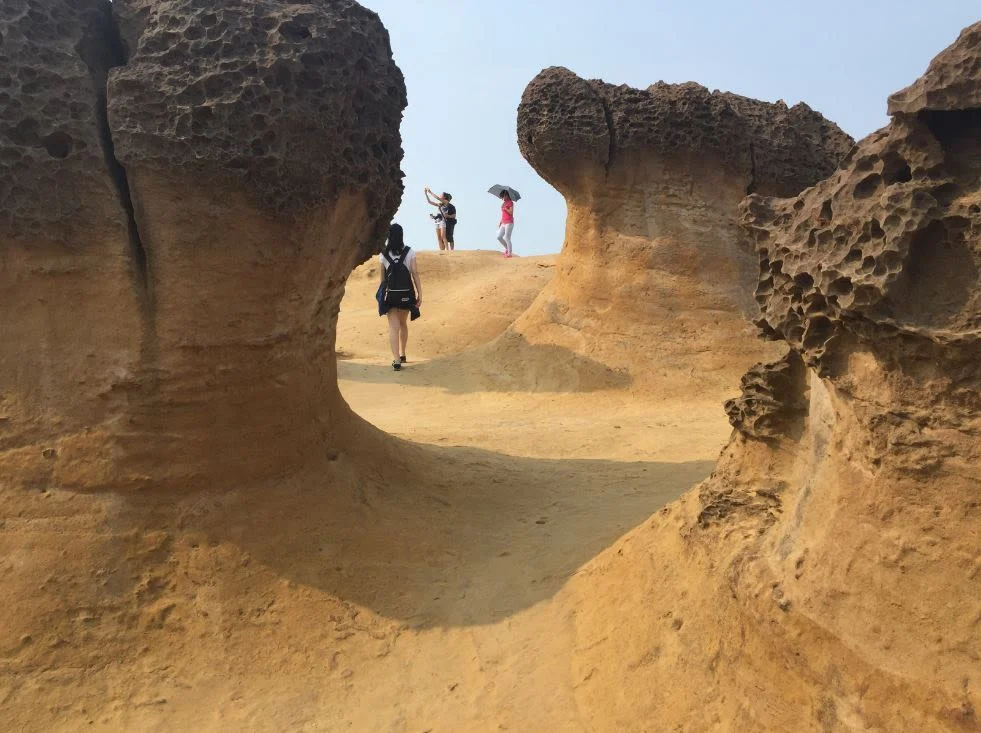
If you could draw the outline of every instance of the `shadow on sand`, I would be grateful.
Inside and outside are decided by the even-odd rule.
[[[237,546],[255,573],[260,566],[280,577],[420,628],[480,625],[502,620],[553,596],[577,569],[709,473],[714,463],[708,460],[674,463],[516,458],[473,448],[427,446],[366,433],[360,447],[333,455],[324,471],[312,477],[290,479],[269,487],[181,497],[128,496],[128,509],[181,536],[202,538],[211,548]]]

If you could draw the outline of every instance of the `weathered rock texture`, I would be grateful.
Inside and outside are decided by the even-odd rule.
[[[806,413],[806,403],[803,399],[804,387],[806,381],[803,363],[798,353],[791,351],[781,359],[773,362],[754,365],[741,380],[741,395],[724,403],[732,426],[746,435],[763,440],[790,434],[792,425]]]
[[[28,0],[0,4],[0,212],[0,450],[7,479],[13,475],[13,465],[25,462],[44,475],[55,465],[54,435],[80,435],[119,408],[120,393],[114,389],[121,376],[137,368],[141,329],[126,211],[121,199],[105,118],[105,88],[108,71],[114,60],[110,5],[99,1]]]
[[[591,593],[622,600],[582,614],[584,671],[596,660],[590,645],[605,632],[588,626],[599,614],[625,615],[638,605],[651,617],[650,638],[621,640],[604,654],[656,646],[657,654],[630,683],[659,720],[662,728],[821,731],[975,731],[981,729],[981,484],[981,276],[981,114],[976,95],[976,73],[981,55],[981,25],[975,25],[933,63],[924,78],[894,98],[892,123],[860,142],[832,176],[792,199],[751,196],[742,206],[744,226],[756,241],[762,265],[757,292],[763,333],[792,347],[789,363],[756,367],[744,381],[744,397],[729,404],[737,431],[709,481],[626,543],[608,564],[630,562],[641,571],[626,582],[657,591],[654,603],[640,590],[586,578]],[[670,699],[672,680],[685,680],[684,706]],[[805,401],[807,414],[782,420]],[[798,381],[783,374],[797,368],[807,373]],[[606,672],[628,678],[626,668]]]
[[[802,103],[790,108],[706,89],[695,83],[671,85],[660,82],[644,90],[584,80],[562,67],[544,70],[526,89],[519,109],[518,137],[523,156],[567,199],[568,213],[565,243],[554,281],[515,328],[533,342],[549,340],[645,379],[651,376],[697,389],[728,384],[762,353],[748,322],[754,306],[748,297],[755,270],[755,254],[740,245],[737,205],[748,192],[790,196],[830,174],[853,143],[839,128]],[[631,361],[630,339],[650,344],[649,360]],[[520,204],[516,237],[520,237]]]
[[[3,51],[13,58],[0,137],[5,207],[0,253],[15,294],[3,304],[4,334],[13,333],[16,349],[3,351],[4,458],[32,479],[91,487],[232,482],[291,471],[327,454],[336,415],[346,410],[336,391],[332,353],[335,320],[344,280],[352,268],[377,248],[401,195],[399,122],[406,100],[403,79],[393,61],[386,31],[375,14],[348,0],[325,0],[301,5],[271,0],[220,4],[197,0],[118,0],[110,7],[107,3],[31,0],[24,11],[4,9]]]
[[[913,114],[923,111],[951,111],[981,108],[981,59],[973,50],[981,41],[981,24],[975,24],[963,30],[957,42],[936,57],[931,63],[925,74],[912,85],[890,96],[888,103],[889,114]]]

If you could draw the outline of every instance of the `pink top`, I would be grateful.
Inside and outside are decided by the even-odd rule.
[[[501,212],[501,224],[513,224],[514,222],[513,211],[514,205],[513,201],[505,200],[502,205]]]

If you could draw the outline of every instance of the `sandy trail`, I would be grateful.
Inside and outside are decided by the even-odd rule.
[[[493,367],[454,354],[477,345],[471,337],[481,319],[460,289],[461,278],[446,265],[449,255],[421,256],[430,307],[438,311],[443,297],[457,305],[455,318],[422,320],[412,326],[408,351],[413,362],[396,375],[388,364],[383,322],[367,308],[351,306],[375,285],[367,266],[354,274],[339,322],[339,380],[342,393],[356,412],[385,432],[415,443],[405,450],[418,456],[405,473],[400,502],[384,520],[401,552],[389,546],[378,556],[377,533],[350,526],[341,540],[368,597],[359,600],[375,614],[408,624],[385,657],[359,660],[346,703],[338,705],[337,717],[357,730],[585,730],[577,703],[575,607],[563,592],[566,583],[595,556],[709,473],[729,430],[718,400],[647,399],[635,388],[587,391],[509,390]],[[491,341],[543,285],[550,257],[502,261],[482,253],[457,252],[450,266],[465,271],[479,262],[484,288],[518,293],[507,308],[495,308],[480,334]]]
[[[563,349],[499,349],[503,331],[549,281],[552,258],[505,259],[493,253],[458,252],[451,256],[420,253],[428,311],[411,330],[408,366],[398,375],[390,369],[383,322],[374,311],[372,263],[359,268],[350,279],[338,322],[339,382],[344,397],[361,417],[343,417],[344,447],[302,474],[227,490],[181,493],[83,494],[55,489],[17,497],[0,540],[1,571],[13,597],[0,655],[3,730],[48,731],[432,731],[646,730],[650,721],[596,720],[602,702],[620,696],[620,681],[594,686],[605,674],[594,636],[582,636],[580,586],[596,556],[615,563],[616,551],[603,553],[710,472],[729,429],[720,405],[722,397],[691,399],[647,392],[642,383],[579,359]],[[515,378],[519,357],[530,355],[548,366],[534,382]],[[14,572],[29,554],[33,573]],[[610,623],[644,625],[644,619],[621,618]],[[60,551],[71,534],[73,553]]]

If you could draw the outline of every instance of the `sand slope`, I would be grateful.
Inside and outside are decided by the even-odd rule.
[[[419,251],[417,262],[423,286],[424,304],[423,317],[412,323],[409,351],[413,358],[432,358],[451,355],[490,341],[505,330],[527,308],[554,273],[555,256],[504,258],[500,251],[480,250],[460,250],[453,252]],[[341,359],[355,357],[390,359],[386,320],[378,316],[374,297],[379,281],[379,263],[374,258],[356,269],[348,278],[338,326],[337,349]]]

